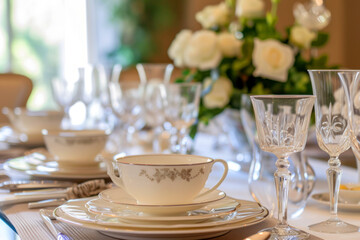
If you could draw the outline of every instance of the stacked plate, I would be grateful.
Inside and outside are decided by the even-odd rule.
[[[108,176],[106,173],[106,165],[102,162],[97,165],[91,166],[83,166],[67,168],[59,166],[57,162],[52,158],[51,154],[44,149],[41,148],[32,150],[24,156],[12,159],[8,161],[4,164],[4,168],[10,176],[18,177],[17,176],[32,178],[59,179],[75,179],[84,180],[98,178],[107,178]]]
[[[119,188],[111,188],[100,193],[98,197],[87,199],[81,199],[71,200],[55,209],[54,214],[58,220],[71,224],[91,229],[97,230],[106,235],[119,238],[132,239],[155,239],[159,238],[172,239],[195,239],[215,237],[224,234],[233,229],[239,228],[255,224],[265,220],[268,215],[268,210],[257,203],[228,197],[224,192],[217,190],[205,196],[195,199],[192,203],[172,205],[150,205],[138,204],[135,199]]]

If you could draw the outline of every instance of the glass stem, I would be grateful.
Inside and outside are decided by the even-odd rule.
[[[162,151],[160,140],[160,137],[163,130],[161,126],[157,126],[156,128],[155,126],[154,132],[154,136],[153,143],[152,148],[153,146],[153,151],[154,153],[158,153]]]
[[[186,142],[185,139],[186,133],[186,129],[176,129],[176,131],[174,141],[172,144],[172,152],[175,153],[186,154],[187,152]]]
[[[275,182],[276,186],[277,201],[278,207],[278,215],[279,225],[285,227],[288,225],[287,222],[287,209],[288,197],[289,185],[291,177],[291,173],[288,169],[290,165],[288,160],[286,155],[286,157],[282,157],[277,159],[276,163],[277,169],[274,175]]]
[[[332,156],[328,161],[329,168],[327,170],[327,179],[329,188],[330,209],[331,216],[330,219],[335,220],[337,219],[337,215],[338,197],[340,184],[341,180],[342,170],[340,169],[341,163],[338,157],[336,156],[337,157]]]

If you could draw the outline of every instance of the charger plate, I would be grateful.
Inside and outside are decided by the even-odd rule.
[[[263,210],[262,214],[257,213],[252,216],[243,217],[221,218],[203,223],[166,225],[157,224],[155,228],[154,225],[149,225],[121,222],[119,218],[117,223],[111,221],[114,219],[111,219],[105,223],[96,216],[99,216],[88,211],[85,206],[89,199],[79,199],[75,200],[71,200],[54,210],[54,215],[57,220],[73,225],[99,231],[105,235],[132,240],[145,239],[185,239],[201,239],[219,236],[224,234],[231,230],[256,224],[262,222],[268,217],[269,213],[267,209],[259,205]],[[239,202],[247,204],[250,201],[238,200]]]

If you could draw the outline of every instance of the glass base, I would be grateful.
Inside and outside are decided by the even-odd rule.
[[[344,222],[337,218],[333,219],[331,219],[315,224],[309,226],[309,229],[313,231],[327,233],[346,233],[357,232],[359,231],[359,227],[356,226],[348,223]]]
[[[280,226],[279,225],[273,228],[270,228],[262,230],[261,232],[270,232],[270,237],[266,239],[268,240],[304,240],[309,238],[309,233],[307,233],[299,229],[294,228],[286,225],[287,226]]]

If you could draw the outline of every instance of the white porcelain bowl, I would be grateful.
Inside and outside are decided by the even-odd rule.
[[[55,111],[31,111],[24,108],[17,108],[11,109],[6,107],[1,110],[8,118],[15,131],[31,135],[41,135],[41,130],[44,129],[55,130],[60,129],[63,116],[63,112]]]
[[[110,131],[106,130],[48,130],[44,129],[42,132],[43,134],[46,147],[50,153],[54,156],[55,160],[61,165],[93,165],[98,164],[96,157],[105,147]]]
[[[350,183],[346,184],[342,184],[339,193],[339,200],[342,202],[347,203],[356,204],[360,203],[360,185],[358,182],[357,184],[353,183]]]

